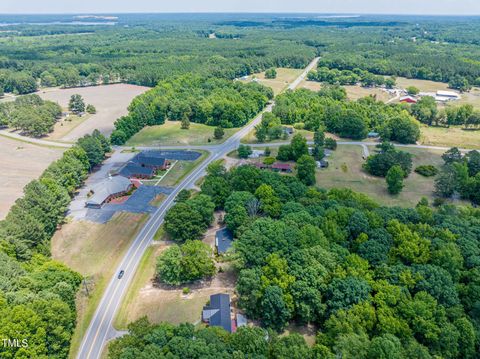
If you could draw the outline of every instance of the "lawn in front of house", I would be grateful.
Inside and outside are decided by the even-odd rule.
[[[224,129],[225,133],[223,139],[217,140],[214,137],[214,133],[215,127],[202,124],[190,123],[190,129],[181,129],[181,123],[177,121],[167,121],[162,125],[145,127],[131,138],[126,144],[126,146],[175,146],[219,144],[223,142],[237,131],[239,128]]]

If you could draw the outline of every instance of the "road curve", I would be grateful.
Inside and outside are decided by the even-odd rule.
[[[173,205],[176,195],[182,190],[193,186],[198,179],[203,175],[207,167],[211,162],[221,158],[226,154],[238,147],[241,138],[250,132],[261,120],[263,113],[272,111],[273,104],[269,104],[259,115],[222,144],[210,147],[210,155],[181,182],[153,214],[137,235],[110,281],[106,289],[81,343],[77,358],[82,359],[95,359],[100,358],[105,343],[115,335],[115,331],[112,326],[113,320],[130,283],[134,276],[137,267],[145,251],[151,243],[156,232],[161,225],[168,209]],[[295,89],[307,75],[316,65],[320,58],[315,58],[292,84],[288,89]],[[118,274],[122,269],[125,275],[119,280]]]
[[[33,138],[20,135],[21,134],[11,132],[7,130],[0,130],[0,136],[8,137],[9,138],[20,141],[38,145],[42,146],[55,147],[63,148],[67,149],[72,147],[73,145],[74,144],[58,142],[36,138]]]

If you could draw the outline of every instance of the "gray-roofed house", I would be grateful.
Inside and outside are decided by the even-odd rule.
[[[108,202],[115,198],[120,197],[128,193],[131,189],[133,185],[129,179],[125,177],[121,176],[113,176],[115,177],[110,177],[102,181],[96,185],[91,189],[92,196],[86,201],[85,206],[91,208],[101,208],[103,204]]]
[[[210,304],[204,307],[202,313],[202,321],[209,324],[211,326],[216,326],[224,328],[227,332],[232,333],[232,324],[230,304],[230,296],[227,294],[215,294],[210,296]]]
[[[228,249],[232,246],[233,240],[233,236],[231,232],[228,228],[224,227],[216,232],[215,239],[215,245],[217,249],[218,254],[222,254],[226,253]]]
[[[137,163],[131,162],[129,162],[123,166],[120,170],[119,173],[123,176],[129,178],[153,178],[155,175],[155,171],[153,168],[149,167],[144,167]]]

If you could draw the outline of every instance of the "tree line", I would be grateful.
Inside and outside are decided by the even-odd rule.
[[[0,222],[0,337],[13,339],[19,338],[28,340],[28,347],[16,347],[0,346],[0,357],[5,358],[64,358],[68,356],[71,336],[75,327],[76,317],[75,297],[82,277],[65,266],[50,259],[50,240],[58,226],[62,224],[71,199],[76,189],[80,187],[91,169],[102,162],[110,147],[108,140],[97,130],[91,134],[79,139],[76,145],[64,152],[63,156],[48,167],[38,180],[34,180],[25,186],[23,196],[17,200],[8,213],[6,219]]]
[[[158,125],[163,124],[165,120],[194,122],[214,126],[219,126],[223,128],[240,127],[244,125],[257,113],[263,109],[267,102],[274,97],[271,89],[255,83],[246,84],[212,77],[208,78],[195,75],[189,75],[164,81],[160,83],[153,89],[135,98],[129,107],[129,114],[117,120],[111,138],[112,143],[118,145],[123,144],[136,133],[146,126]]]

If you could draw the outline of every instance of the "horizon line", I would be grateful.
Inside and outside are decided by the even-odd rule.
[[[299,14],[308,15],[335,15],[358,16],[373,16],[377,15],[390,16],[423,16],[446,17],[480,17],[480,13],[470,14],[462,13],[452,14],[430,13],[425,13],[421,14],[417,13],[400,13],[380,12],[376,13],[364,12],[355,12],[351,13],[345,12],[322,12],[280,11],[282,12],[274,11],[149,11],[132,11],[110,12],[98,12],[95,11],[91,12],[40,12],[36,13],[20,12],[0,12],[0,16],[5,15],[22,15],[26,16],[45,15],[127,15],[132,14],[139,15],[143,14],[147,15],[158,14],[158,15],[165,14],[186,14],[190,15],[195,14],[248,14],[252,15],[256,14],[261,15],[267,14],[278,15]]]

